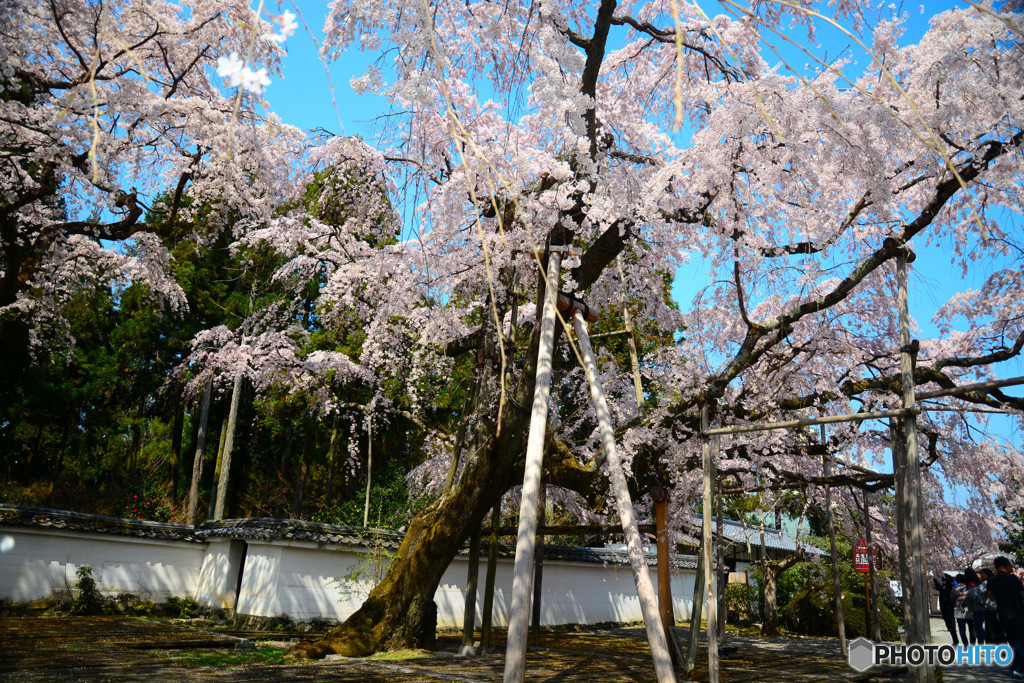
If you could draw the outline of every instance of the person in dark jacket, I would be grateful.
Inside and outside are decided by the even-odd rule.
[[[941,583],[938,578],[933,578],[933,584],[939,595],[939,605],[941,614],[947,629],[951,636],[954,647],[959,644],[956,623],[954,614],[955,600],[954,593],[955,583],[952,577],[947,574],[943,573]]]
[[[1016,678],[1024,678],[1024,583],[1013,572],[1012,564],[1006,557],[1000,556],[993,561],[997,573],[987,580],[987,593],[990,598],[996,601],[999,620],[1007,639],[1014,653],[1012,669],[1012,675]]]
[[[995,601],[988,597],[987,590],[987,580],[996,574],[992,568],[983,568],[978,571],[979,577],[983,580],[981,586],[985,594],[985,616],[984,620],[985,640],[985,644],[999,644],[1007,642],[998,618],[997,607]]]

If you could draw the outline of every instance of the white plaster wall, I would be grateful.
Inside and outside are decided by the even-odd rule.
[[[191,597],[211,607],[232,607],[238,614],[270,617],[285,614],[300,621],[322,616],[343,620],[359,608],[372,586],[374,573],[386,568],[386,558],[351,548],[290,541],[234,541],[218,539],[202,544],[8,527],[0,531],[15,538],[13,551],[0,554],[0,597],[26,603],[73,587],[79,565],[92,566],[100,588],[105,594],[134,593],[146,599],[163,600],[170,596]],[[642,618],[629,566],[546,561],[543,568],[542,624],[638,621]],[[434,597],[438,610],[438,627],[459,629],[463,624],[468,557],[458,556],[444,574]],[[493,623],[497,627],[507,627],[513,572],[513,559],[499,559],[496,576]],[[689,616],[694,580],[693,571],[672,571],[673,603],[677,619]],[[476,623],[480,624],[487,562],[482,557],[479,566]],[[243,579],[234,605],[238,571],[245,547]],[[650,568],[652,580],[656,580],[655,568]]]
[[[91,566],[98,589],[105,595],[112,596],[122,593],[131,593],[148,600],[162,601],[172,596],[191,596],[196,590],[205,546],[199,544],[97,534],[87,534],[35,528],[3,527],[0,532],[14,539],[14,548],[0,555],[0,598],[22,603],[44,598],[73,588],[78,579],[76,571],[79,566]]]
[[[248,542],[242,585],[239,594],[238,613],[259,616],[276,616],[285,614],[299,621],[322,617],[342,620],[359,608],[372,587],[369,577],[372,571],[372,558],[365,557],[366,553],[356,553],[353,549],[298,542]]]
[[[237,581],[245,545],[242,541],[234,541],[227,539],[214,539],[207,544],[194,597],[198,603],[216,608],[235,609]]]

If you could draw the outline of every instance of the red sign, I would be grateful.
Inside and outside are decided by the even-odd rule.
[[[866,541],[860,540],[854,548],[854,563],[857,570],[865,573],[870,571],[870,552]]]

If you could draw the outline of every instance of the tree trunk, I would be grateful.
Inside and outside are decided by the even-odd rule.
[[[223,449],[221,458],[217,468],[219,476],[216,502],[213,519],[218,520],[223,518],[227,497],[232,455],[234,449],[235,437],[239,407],[241,400],[242,387],[245,380],[244,373],[239,372],[235,377]]]
[[[196,522],[198,510],[199,493],[201,482],[205,447],[207,435],[207,428],[212,390],[212,376],[207,382],[204,390],[194,459],[192,477],[190,489],[186,524],[194,526]]]
[[[482,613],[481,644],[485,651],[490,649],[492,645],[492,629],[493,603],[498,555],[498,534],[500,526],[500,502],[491,510],[491,524],[488,553],[488,559]]]
[[[763,572],[764,576],[764,604],[765,608],[763,618],[762,631],[762,635],[769,636],[779,636],[780,630],[777,608],[777,574],[772,563],[765,563]]]
[[[290,517],[292,519],[301,519],[301,513],[308,473],[308,467],[307,454],[309,443],[308,435],[301,450],[299,473],[297,478]]]
[[[763,619],[762,634],[766,636],[776,636],[780,635],[780,629],[777,608],[777,587],[778,577],[788,569],[803,561],[804,555],[802,548],[798,548],[797,552],[784,558],[780,561],[767,561],[763,564],[764,570],[764,595],[765,613]]]
[[[180,461],[184,423],[184,405],[180,403],[174,408],[174,414],[172,432],[172,440],[170,458],[170,492],[172,499],[176,500],[179,475]]]
[[[219,439],[211,487],[210,499],[208,509],[208,519],[214,519],[215,506],[224,450],[227,431],[228,415],[224,414],[223,407],[220,423]]]
[[[290,458],[292,441],[291,437],[288,437],[280,459],[277,475],[278,477],[278,485],[276,493],[273,514],[274,518],[282,518],[285,507],[285,491],[287,479],[287,469]]]
[[[480,526],[485,515],[523,475],[522,459],[530,416],[521,410],[505,409],[501,415],[500,429],[490,428],[487,438],[467,459],[456,482],[410,522],[405,536],[386,575],[373,589],[363,605],[342,624],[329,632],[321,642],[295,644],[290,651],[292,656],[319,658],[331,653],[353,656],[367,655],[379,650],[418,647],[433,640],[437,616],[433,596],[444,572],[471,531]],[[516,404],[532,405],[540,330],[538,325],[532,336],[518,383],[510,392]],[[575,471],[591,476],[590,471],[576,466]],[[488,403],[480,402],[483,410],[494,410]],[[575,467],[566,459],[565,468]]]
[[[339,443],[339,415],[336,413],[333,419],[332,429],[327,457],[327,468],[324,499],[324,504],[327,505],[333,503],[333,491],[337,451]]]

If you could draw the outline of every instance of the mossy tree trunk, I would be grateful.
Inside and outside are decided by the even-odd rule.
[[[498,430],[498,401],[478,402],[488,429],[468,455],[460,476],[432,503],[413,519],[386,575],[373,589],[361,608],[319,642],[297,644],[289,651],[292,656],[319,658],[331,653],[353,656],[366,655],[379,650],[431,646],[434,636],[436,613],[433,597],[442,575],[472,531],[479,528],[484,517],[522,476],[523,460],[530,415],[514,405],[531,405],[534,388],[539,331],[538,325],[532,336],[516,386],[510,390],[512,401],[505,400]],[[599,489],[602,481],[596,467],[580,467],[572,454],[549,441],[546,456],[547,481],[578,490]],[[484,374],[497,383],[500,370],[499,360],[480,348],[481,363],[495,363],[499,367],[487,369]],[[500,278],[511,286],[511,278]]]

